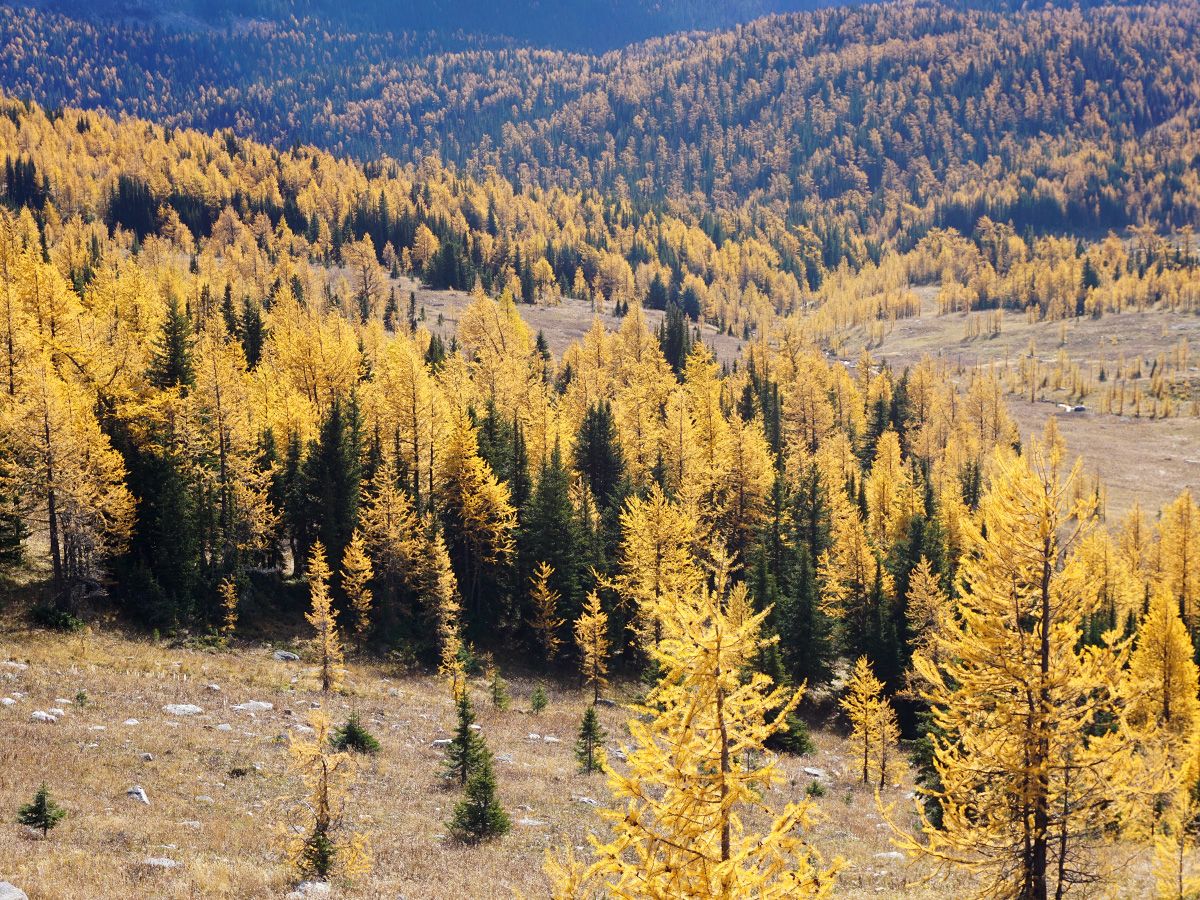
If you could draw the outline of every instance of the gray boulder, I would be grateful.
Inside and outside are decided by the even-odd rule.
[[[0,900],[29,900],[26,893],[9,882],[5,881],[0,881]]]
[[[182,717],[198,715],[204,712],[202,708],[193,704],[168,704],[162,708],[164,712],[170,715]]]
[[[128,789],[126,793],[127,796],[136,801],[150,806],[150,802],[144,789],[139,785],[135,785]]]
[[[285,662],[294,662],[299,660],[299,656],[296,654],[288,651],[278,650],[273,653],[273,658],[278,661]]]

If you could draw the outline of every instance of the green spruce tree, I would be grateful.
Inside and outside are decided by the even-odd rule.
[[[345,724],[334,729],[330,738],[330,742],[333,748],[340,752],[352,752],[371,755],[378,753],[381,749],[378,740],[363,726],[358,713],[352,713]]]
[[[496,795],[496,783],[492,763],[491,753],[481,741],[481,751],[478,761],[467,782],[462,800],[457,804],[448,826],[453,837],[464,843],[478,843],[503,835],[510,830],[511,824]]]
[[[588,774],[602,770],[604,763],[604,751],[602,745],[606,737],[606,733],[599,721],[594,704],[589,704],[582,719],[575,748],[575,752],[581,771]]]
[[[444,769],[445,776],[464,786],[468,783],[470,776],[487,754],[486,746],[482,735],[471,727],[476,722],[469,696],[465,690],[459,696],[457,702],[457,724],[455,734],[447,748]]]
[[[532,711],[535,715],[539,715],[545,710],[548,705],[548,697],[547,693],[543,687],[539,685],[533,691],[531,697],[531,707]]]
[[[66,814],[65,810],[60,807],[50,798],[47,785],[43,782],[30,803],[23,806],[18,810],[18,823],[42,831],[43,837],[47,835],[50,829],[54,828]]]
[[[149,374],[149,379],[154,386],[161,389],[179,387],[185,391],[195,383],[195,373],[192,355],[192,338],[191,327],[186,314],[180,307],[177,299],[173,295],[168,297],[166,316],[159,335],[153,344]]]

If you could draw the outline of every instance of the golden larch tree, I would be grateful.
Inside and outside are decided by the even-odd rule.
[[[721,591],[698,590],[664,599],[662,606],[663,637],[650,652],[663,675],[629,724],[632,740],[624,770],[609,769],[608,779],[617,806],[602,813],[611,830],[608,840],[591,837],[593,861],[586,865],[568,854],[565,860],[548,859],[554,897],[571,898],[595,894],[635,898],[778,898],[825,897],[832,893],[837,864],[827,867],[800,834],[814,822],[812,801],[788,802],[777,812],[764,801],[768,789],[783,778],[773,757],[763,751],[766,739],[784,727],[801,694],[776,686],[762,673],[747,674],[749,664],[767,643],[759,635],[767,611],[749,616],[740,608],[737,622],[727,615]],[[745,828],[751,815],[767,819],[761,832]]]
[[[334,876],[351,878],[367,873],[371,864],[369,847],[365,835],[349,831],[345,823],[345,808],[358,771],[351,753],[332,750],[329,718],[323,710],[314,710],[308,715],[312,734],[306,738],[295,731],[291,736],[289,751],[289,770],[303,781],[306,793],[283,825],[283,844],[289,859],[301,876],[323,878]]]
[[[329,587],[330,573],[323,545],[317,540],[313,545],[308,559],[307,574],[310,592],[310,610],[305,617],[317,633],[313,644],[318,655],[321,689],[326,693],[340,689],[345,674],[341,641],[337,621],[337,613],[333,607]]]
[[[532,615],[530,623],[546,656],[546,662],[553,661],[562,642],[558,632],[565,621],[557,616],[557,605],[562,596],[549,585],[555,569],[547,563],[542,561],[535,568],[531,581],[530,601],[532,606]]]
[[[1049,446],[1034,441],[1025,457],[1000,448],[993,459],[991,487],[980,502],[980,523],[966,523],[968,544],[962,560],[956,615],[943,622],[930,651],[918,651],[912,659],[939,735],[933,741],[933,762],[940,786],[920,789],[940,805],[943,823],[937,828],[919,807],[921,834],[899,837],[901,847],[945,865],[961,866],[975,874],[979,895],[1044,900],[1080,883],[1097,884],[1106,874],[1094,850],[1112,835],[1118,799],[1128,785],[1128,743],[1123,732],[1122,672],[1128,651],[1111,633],[1099,645],[1083,646],[1083,625],[1096,611],[1096,593],[1084,590],[1072,548],[1091,525],[1091,509],[1084,504],[1066,509],[1079,465],[1065,479],[1060,472],[1061,445],[1051,432]]]
[[[354,635],[360,653],[365,643],[372,623],[373,593],[369,585],[374,576],[372,563],[367,551],[363,533],[356,527],[343,554],[341,576],[342,588],[354,613]]]
[[[602,690],[607,684],[609,646],[608,633],[608,616],[602,609],[599,596],[596,591],[592,591],[589,595],[582,614],[576,622],[574,627],[575,639],[581,655],[581,673],[585,684],[592,685],[594,703],[599,701]]]

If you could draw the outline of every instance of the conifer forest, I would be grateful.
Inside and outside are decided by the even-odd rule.
[[[99,898],[811,898],[1200,899],[1200,0],[881,0],[561,0],[559,4],[272,0],[0,0],[0,900]]]

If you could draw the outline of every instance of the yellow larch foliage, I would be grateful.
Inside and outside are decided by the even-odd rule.
[[[374,576],[371,560],[367,552],[365,539],[361,529],[355,528],[343,554],[341,576],[341,586],[349,602],[354,615],[354,631],[355,639],[360,650],[365,642],[372,624],[373,592],[369,585]]]
[[[884,693],[884,685],[875,675],[866,656],[860,656],[856,661],[846,685],[845,693],[839,703],[853,727],[849,742],[861,767],[861,782],[866,785],[873,777],[881,788],[885,786],[898,749],[900,733],[895,712]]]
[[[1176,601],[1184,621],[1194,634],[1200,626],[1200,509],[1189,490],[1185,490],[1179,497],[1164,509],[1158,528],[1159,540],[1159,581]]]
[[[557,616],[557,606],[562,596],[550,586],[550,580],[554,574],[554,568],[545,562],[541,562],[535,567],[531,580],[530,600],[533,610],[530,622],[546,655],[546,661],[553,661],[562,642],[558,632],[565,621]]]
[[[310,592],[310,610],[306,615],[306,619],[316,632],[314,643],[319,662],[319,673],[322,692],[337,691],[341,687],[345,674],[341,641],[329,587],[331,573],[327,562],[323,545],[319,541],[314,543],[308,557],[307,574]]]
[[[622,538],[618,574],[612,581],[623,602],[629,604],[635,613],[634,626],[642,644],[652,643],[657,639],[658,628],[655,614],[659,599],[688,589],[702,574],[693,555],[693,547],[698,537],[696,517],[693,511],[669,500],[657,484],[653,484],[644,498],[636,496],[630,498],[620,518]]]
[[[345,811],[357,773],[357,766],[351,753],[332,750],[330,721],[324,710],[314,710],[309,714],[310,738],[293,731],[289,746],[289,769],[302,780],[306,790],[305,797],[294,806],[292,813],[281,825],[281,837],[288,859],[302,876],[353,878],[367,873],[372,865],[367,836],[349,830],[345,822]]]
[[[598,702],[603,688],[607,686],[609,645],[608,634],[608,615],[603,611],[598,593],[593,590],[589,595],[583,611],[574,627],[575,640],[581,654],[581,673],[584,683],[592,685],[594,702]]]
[[[228,576],[220,582],[218,588],[223,612],[222,627],[222,634],[227,638],[232,637],[236,631],[238,620],[238,614],[239,600],[236,581],[232,576]]]
[[[901,835],[899,845],[943,865],[962,866],[975,876],[978,896],[1043,897],[1081,877],[1097,884],[1107,876],[1104,862],[1095,851],[1114,834],[1119,799],[1129,790],[1129,747],[1124,735],[1123,671],[1128,649],[1112,634],[1088,647],[1080,640],[1085,622],[1097,612],[1095,592],[1081,591],[1073,549],[1092,523],[1089,507],[1066,506],[1079,465],[1065,478],[1059,471],[1061,448],[1051,433],[1049,446],[1034,441],[1024,457],[1002,448],[994,458],[990,488],[980,502],[980,524],[969,524],[968,546],[962,560],[956,615],[944,621],[929,651],[918,651],[912,659],[940,736],[934,739],[933,762],[940,786],[920,789],[941,806],[942,826],[935,827],[918,808],[922,823],[919,835]]]
[[[746,666],[765,643],[759,632],[767,612],[731,619],[718,592],[700,589],[663,599],[663,638],[651,652],[663,675],[629,724],[632,740],[625,768],[607,773],[616,805],[602,813],[610,828],[607,839],[591,837],[593,861],[547,859],[555,898],[590,896],[596,892],[628,898],[789,898],[830,896],[838,863],[827,867],[801,834],[816,820],[812,801],[792,802],[775,811],[763,801],[764,793],[782,777],[773,758],[764,752],[764,741],[783,727],[800,694],[775,685],[761,672],[745,677]],[[745,827],[752,813],[767,819],[760,831]]]

